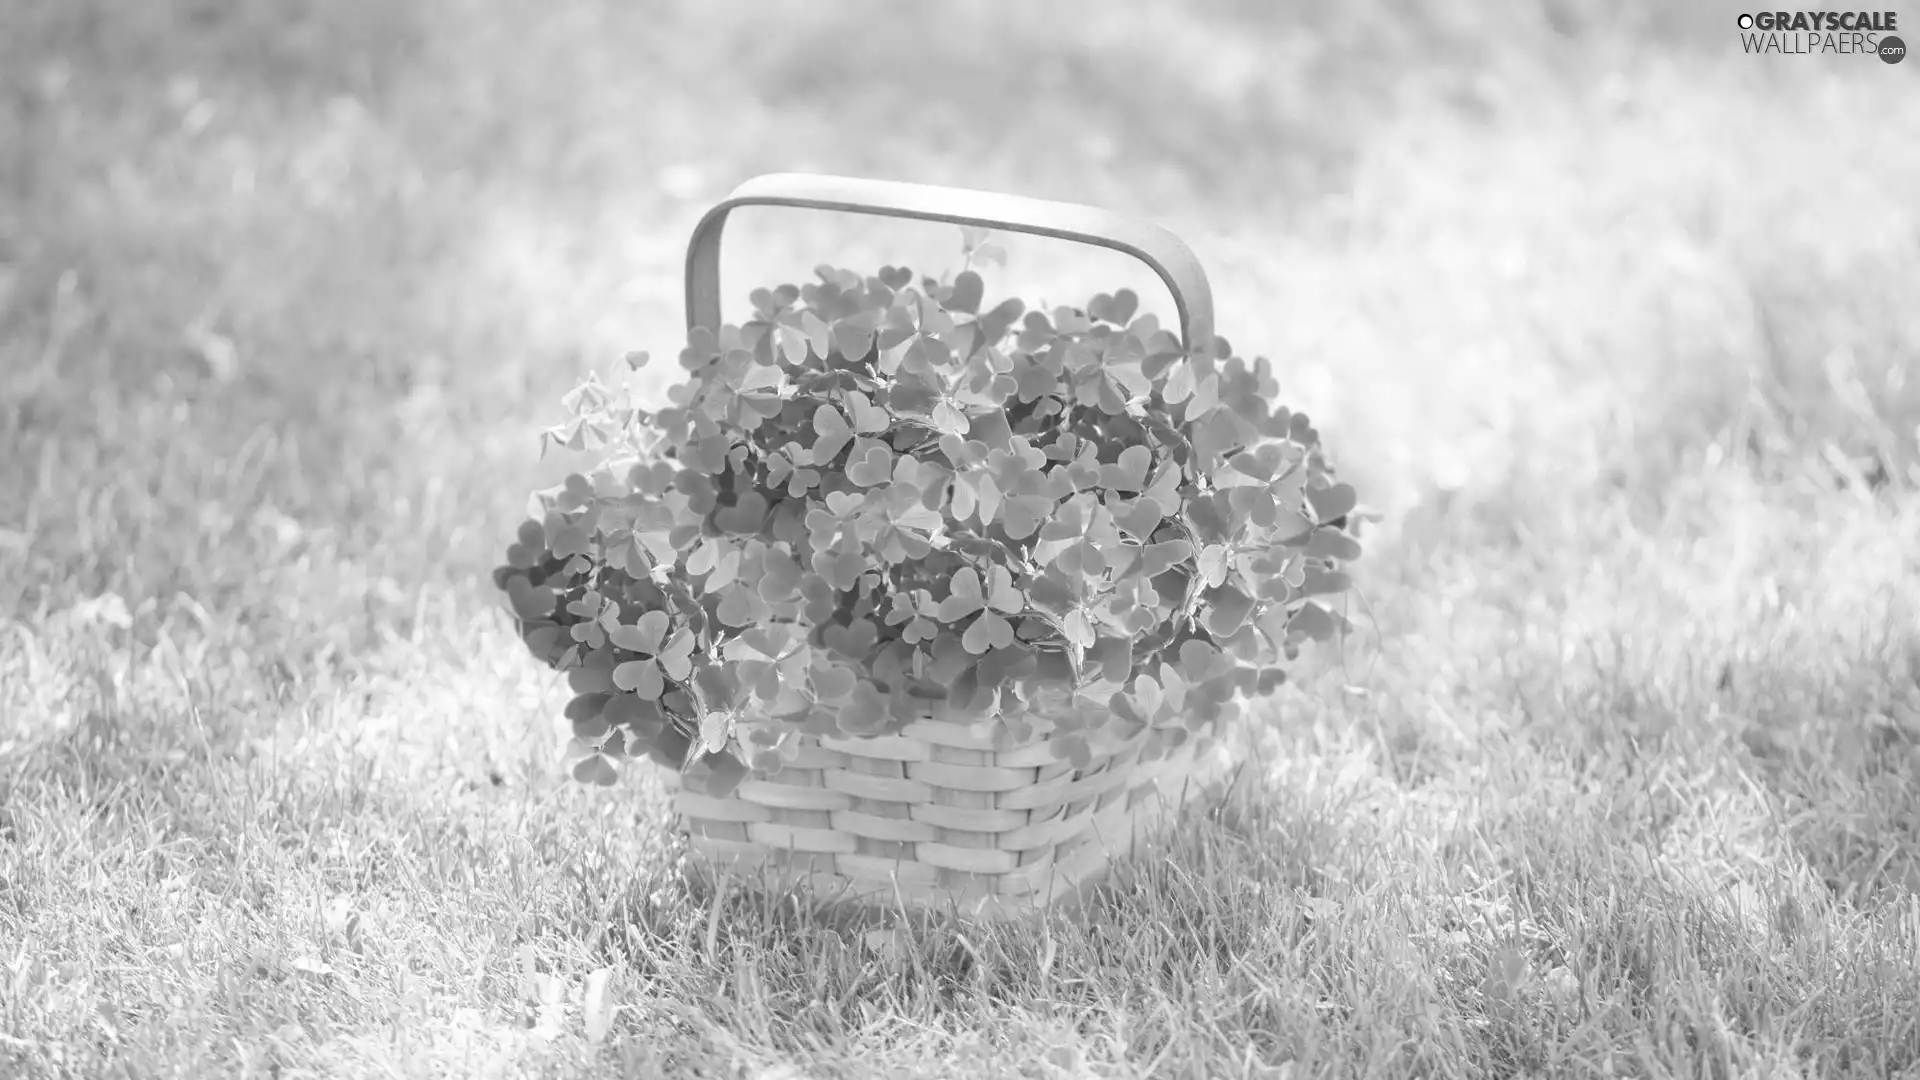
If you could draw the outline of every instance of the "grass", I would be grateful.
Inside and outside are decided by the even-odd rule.
[[[13,2],[0,9],[0,1066],[4,1076],[465,1075],[1891,1076],[1920,1073],[1920,371],[1920,109],[1910,64],[1732,54],[1731,19],[1666,6],[1198,3],[1181,9],[1068,2],[1016,19],[988,3],[834,5],[780,18],[745,3],[517,6],[482,0],[292,4]],[[1308,410],[1385,519],[1369,538],[1357,637],[1307,665],[1244,741],[1250,767],[1098,896],[1092,918],[1007,929],[936,920],[880,944],[762,897],[707,902],[682,884],[658,786],[581,791],[557,770],[563,687],[524,658],[485,581],[529,489],[563,466],[530,453],[574,378],[631,347],[674,348],[681,246],[701,208],[745,174],[790,168],[874,174],[1077,199],[1160,217],[1189,239],[1213,273],[1223,329],[1245,353],[1276,357],[1287,402]],[[729,238],[729,296],[820,262],[941,268],[946,232],[744,216]],[[1118,265],[1019,244],[1001,288],[1060,301],[1142,279]]]

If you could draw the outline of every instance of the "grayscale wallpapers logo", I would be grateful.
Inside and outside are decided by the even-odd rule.
[[[1869,55],[1889,65],[1901,63],[1907,51],[1902,39],[1896,35],[1898,21],[1896,12],[1794,12],[1770,11],[1740,14],[1737,21],[1743,51],[1752,54],[1809,55]]]

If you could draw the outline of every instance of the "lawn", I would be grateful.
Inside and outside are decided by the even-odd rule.
[[[0,1077],[395,1076],[1920,1076],[1920,121],[1919,66],[1856,56],[1743,56],[1725,4],[1142,2],[812,4],[313,0],[0,0]],[[531,491],[570,467],[534,452],[566,389],[631,349],[678,350],[682,245],[703,208],[749,174],[787,169],[865,174],[1086,201],[1157,218],[1187,238],[1212,273],[1222,329],[1242,354],[1274,358],[1285,403],[1308,412],[1374,510],[1349,639],[1310,657],[1244,735],[1244,769],[1113,880],[1085,920],[1001,928],[938,919],[880,942],[747,894],[708,904],[682,884],[666,802],[651,776],[587,790],[562,773],[564,682],[528,660],[488,581]],[[954,230],[759,213],[728,232],[728,298],[834,264],[950,269]],[[1038,243],[1016,244],[989,292],[1072,303],[1125,283],[1169,309],[1143,270]]]

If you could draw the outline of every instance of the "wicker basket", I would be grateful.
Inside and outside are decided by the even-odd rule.
[[[930,717],[910,723],[899,735],[865,738],[804,738],[798,758],[773,775],[750,774],[729,797],[717,798],[683,789],[674,792],[674,803],[690,842],[690,867],[703,879],[744,871],[777,889],[798,884],[817,900],[871,907],[946,908],[988,917],[1015,916],[1074,901],[1196,790],[1217,776],[1225,756],[1208,740],[1189,739],[1170,752],[1158,752],[1159,733],[1143,732],[1117,752],[1098,756],[1083,770],[1055,758],[1043,741],[1001,751],[964,724]]]
[[[666,779],[691,846],[689,869],[703,879],[744,874],[780,888],[799,884],[817,900],[881,908],[939,909],[954,906],[971,915],[1006,918],[1071,904],[1169,813],[1224,770],[1224,754],[1213,739],[1189,739],[1168,750],[1166,733],[1145,730],[1079,768],[1057,758],[1043,741],[999,750],[969,722],[930,700],[921,717],[895,735],[865,738],[803,738],[798,756],[775,774],[752,773],[726,798],[683,790],[672,772]],[[1130,254],[1150,266],[1171,290],[1188,344],[1212,333],[1211,294],[1205,274],[1185,244],[1158,226],[1090,207],[972,191],[838,177],[784,174],[748,180],[702,218],[688,247],[688,326],[720,327],[719,249],[727,214],[740,205],[768,205],[906,217],[1073,240]]]

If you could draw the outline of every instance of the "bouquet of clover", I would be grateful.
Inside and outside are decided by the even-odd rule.
[[[1010,298],[988,306],[978,265],[1003,257],[982,228],[965,228],[965,269],[939,281],[890,266],[870,275],[821,266],[813,283],[753,291],[753,316],[741,325],[718,325],[716,222],[698,232],[689,270],[691,328],[667,407],[649,411],[592,376],[566,398],[571,418],[545,438],[602,455],[600,465],[537,494],[495,582],[507,593],[527,648],[570,679],[575,777],[611,784],[619,761],[645,755],[681,772],[688,787],[722,797],[753,770],[775,773],[813,739],[888,735],[933,717],[977,726],[998,748],[1041,744],[1077,767],[1146,732],[1143,758],[1213,734],[1248,698],[1273,691],[1304,640],[1333,638],[1348,624],[1327,602],[1350,588],[1342,566],[1360,553],[1341,525],[1357,497],[1334,473],[1306,416],[1269,403],[1278,392],[1267,360],[1244,361],[1206,327],[1204,276],[1103,233],[1095,241],[1143,256],[1174,289],[1187,340],[1161,327],[1126,290],[1042,312]],[[892,187],[890,212],[906,214],[910,185]],[[911,213],[965,223],[990,216]],[[870,208],[784,198],[786,205]]]

